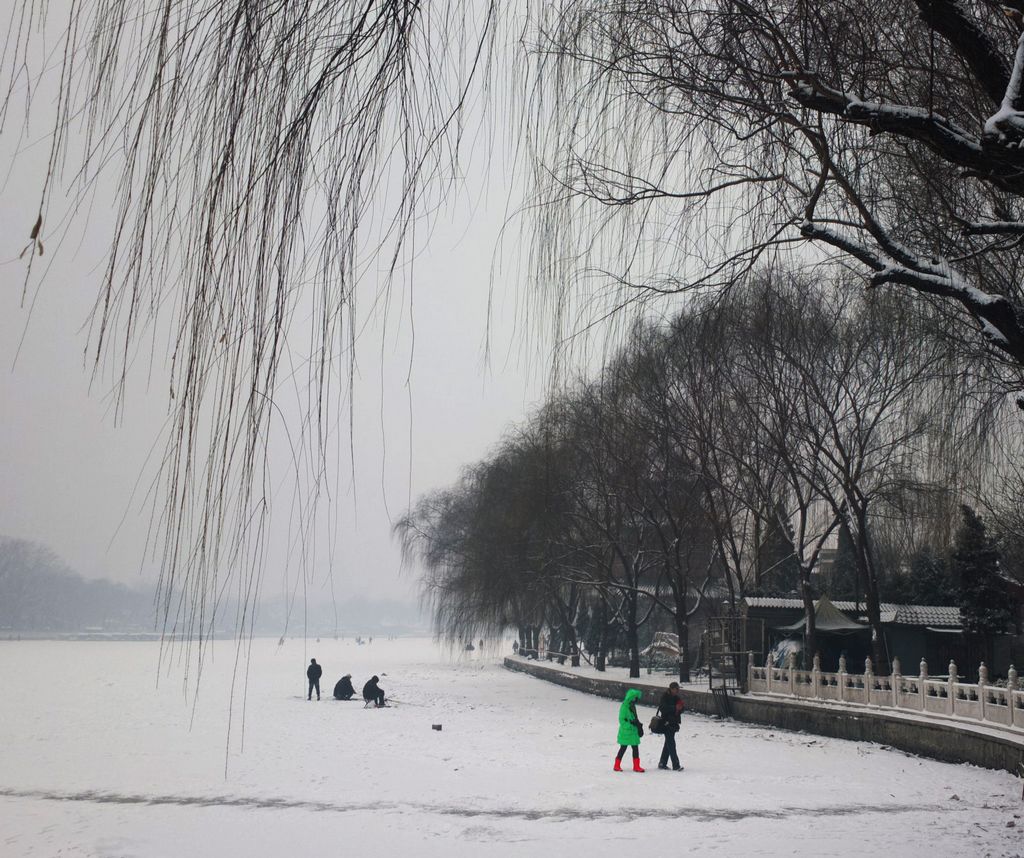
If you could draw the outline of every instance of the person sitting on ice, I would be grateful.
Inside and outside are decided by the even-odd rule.
[[[379,677],[375,675],[363,686],[362,694],[364,701],[373,701],[378,708],[385,706],[385,692],[378,686]]]
[[[355,695],[355,690],[351,680],[351,674],[346,674],[338,681],[334,688],[333,693],[334,697],[338,700],[349,700]]]
[[[633,771],[641,773],[645,771],[640,764],[638,747],[643,733],[643,728],[636,711],[636,704],[642,695],[638,689],[628,689],[620,706],[618,718],[619,724],[617,739],[620,746],[614,762],[614,771],[622,772],[621,763],[627,747],[632,748]]]
[[[315,688],[317,699],[320,700],[320,678],[322,674],[322,667],[318,665],[314,657],[311,661],[307,671],[307,677],[309,682],[307,700],[311,700],[312,694]]]

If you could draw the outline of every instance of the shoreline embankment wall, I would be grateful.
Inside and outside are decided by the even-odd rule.
[[[846,707],[764,695],[736,694],[729,697],[730,717],[742,722],[842,739],[882,744],[910,753],[952,763],[969,763],[987,768],[1005,770],[1019,775],[1024,773],[1024,738],[1005,731],[950,720],[910,715],[873,707]],[[575,673],[547,663],[512,656],[504,659],[505,669],[524,673],[584,693],[621,700],[628,688],[641,690],[643,705],[655,707],[670,679],[666,677],[654,681],[650,676],[632,680]],[[680,693],[687,711],[708,716],[717,714],[717,706],[710,689],[682,686]]]

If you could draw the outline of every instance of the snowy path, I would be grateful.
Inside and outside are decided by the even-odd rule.
[[[351,672],[359,684],[370,671],[382,674],[381,686],[406,704],[374,712],[355,702],[305,702],[302,685],[303,641],[256,641],[249,681],[244,753],[239,753],[240,724],[233,726],[227,779],[224,771],[232,644],[217,642],[191,729],[178,673],[155,689],[156,646],[143,643],[0,643],[0,856],[135,856],[288,856],[309,850],[331,854],[434,856],[547,854],[573,856],[621,855],[623,851],[677,848],[696,855],[857,855],[884,851],[898,856],[1024,855],[1024,814],[1020,782],[1007,774],[913,758],[883,748],[693,717],[685,718],[680,744],[685,773],[655,771],[660,739],[646,740],[641,749],[647,774],[612,774],[616,704],[502,670],[494,658],[471,657],[453,664],[424,642],[308,643],[308,653],[325,665],[325,694],[342,672]]]

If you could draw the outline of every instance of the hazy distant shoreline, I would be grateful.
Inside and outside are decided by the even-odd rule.
[[[23,641],[42,641],[139,642],[184,641],[189,638],[183,634],[162,634],[158,632],[116,632],[94,631],[72,632],[45,632],[33,631],[15,632],[5,631],[0,633],[0,643],[15,643]],[[404,639],[430,637],[429,629],[405,629],[386,633],[375,631],[373,636],[383,641],[389,637]],[[219,631],[201,636],[204,640],[232,640],[237,637],[236,633],[229,631]],[[279,635],[264,632],[252,635],[253,639],[281,639]],[[305,640],[334,639],[334,635],[324,635],[306,634]],[[338,635],[337,640],[354,640],[357,635],[354,631]],[[285,641],[303,640],[302,634],[285,635]],[[365,638],[368,635],[364,632],[358,635]]]

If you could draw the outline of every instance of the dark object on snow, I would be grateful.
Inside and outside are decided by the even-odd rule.
[[[378,686],[379,677],[375,675],[363,686],[362,695],[364,700],[369,702],[373,701],[377,707],[384,706],[385,702],[385,692]]]
[[[339,700],[350,700],[356,693],[352,683],[350,674],[345,674],[336,684],[333,691],[334,697]]]
[[[437,731],[442,731],[442,725],[440,724],[432,724],[432,730]]]
[[[319,682],[323,671],[321,666],[317,664],[316,659],[311,659],[310,665],[307,669],[307,676],[309,683],[307,700],[311,699],[314,689],[317,695],[317,699],[320,700],[320,687]]]
[[[681,726],[681,715],[683,708],[683,702],[679,695],[679,683],[673,682],[662,696],[660,700],[656,717],[660,722],[660,731],[664,737],[664,743],[659,763],[659,768],[666,768],[671,760],[673,770],[678,770],[682,768],[679,761],[675,741],[675,737]]]
[[[683,701],[678,695],[678,686],[676,686],[674,694],[671,690],[664,693],[659,703],[657,715],[661,722],[661,732],[677,732],[681,726],[681,715],[683,708]]]

